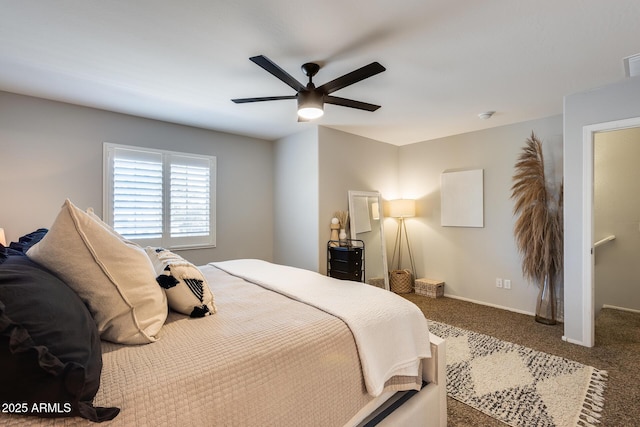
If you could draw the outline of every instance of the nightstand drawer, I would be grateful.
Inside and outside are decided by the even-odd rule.
[[[330,277],[331,277],[343,280],[362,281],[362,275],[361,270],[353,271],[344,271],[331,269],[330,273]]]
[[[342,260],[346,261],[357,260],[362,260],[362,248],[338,247],[330,248],[329,252],[332,260]]]
[[[330,266],[332,270],[334,269],[338,270],[347,271],[360,270],[362,265],[362,260],[360,259],[347,260],[337,259],[330,259]]]

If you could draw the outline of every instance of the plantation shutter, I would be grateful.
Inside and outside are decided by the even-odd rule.
[[[113,228],[127,239],[158,239],[162,237],[163,227],[163,168],[162,155],[158,153],[153,153],[120,148],[115,148],[113,159]]]
[[[105,166],[104,171],[104,220],[124,237],[141,245],[169,248],[191,248],[215,246],[215,182],[216,158],[212,156],[202,156],[104,143]]]
[[[210,158],[194,157],[174,154],[170,156],[170,236],[175,245],[180,245],[186,240],[207,242],[201,238],[211,235],[211,173],[212,167]]]

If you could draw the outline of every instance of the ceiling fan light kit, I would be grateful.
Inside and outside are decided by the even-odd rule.
[[[297,96],[298,106],[298,115],[301,119],[310,120],[316,119],[320,117],[324,114],[323,95],[314,89],[312,90],[299,92]],[[309,84],[313,87],[313,83]]]
[[[235,103],[245,103],[292,99],[298,99],[298,113],[299,121],[312,120],[321,117],[324,113],[324,103],[368,111],[376,111],[381,106],[330,95],[331,93],[387,70],[380,63],[374,62],[335,79],[316,88],[312,81],[313,76],[321,69],[317,63],[304,63],[301,68],[303,72],[309,79],[306,86],[301,83],[265,56],[259,55],[249,59],[295,90],[297,95],[231,99]]]

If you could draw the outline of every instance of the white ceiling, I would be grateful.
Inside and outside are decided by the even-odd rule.
[[[640,0],[457,0],[261,0],[128,0],[0,0],[0,90],[62,101],[183,124],[273,140],[302,130],[314,124],[297,122],[295,100],[242,104],[231,103],[230,98],[293,95],[293,90],[247,59],[262,53],[305,84],[306,79],[299,67],[306,62],[319,62],[323,67],[313,81],[319,85],[376,60],[388,70],[333,94],[383,106],[372,113],[327,104],[324,117],[315,123],[393,144],[400,145],[563,113],[563,96],[625,79],[623,58],[640,52]],[[489,120],[478,119],[478,113],[494,109],[497,113]]]

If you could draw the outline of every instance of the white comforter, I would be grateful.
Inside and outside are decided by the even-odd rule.
[[[250,259],[210,263],[214,266],[228,273],[318,308],[342,319],[349,327],[354,335],[363,371],[367,392],[374,397],[382,393],[386,381],[397,375],[416,375],[419,369],[420,359],[430,357],[429,335],[426,318],[417,306],[401,297],[390,292],[359,282],[337,280],[312,271],[270,263],[264,261]]]

